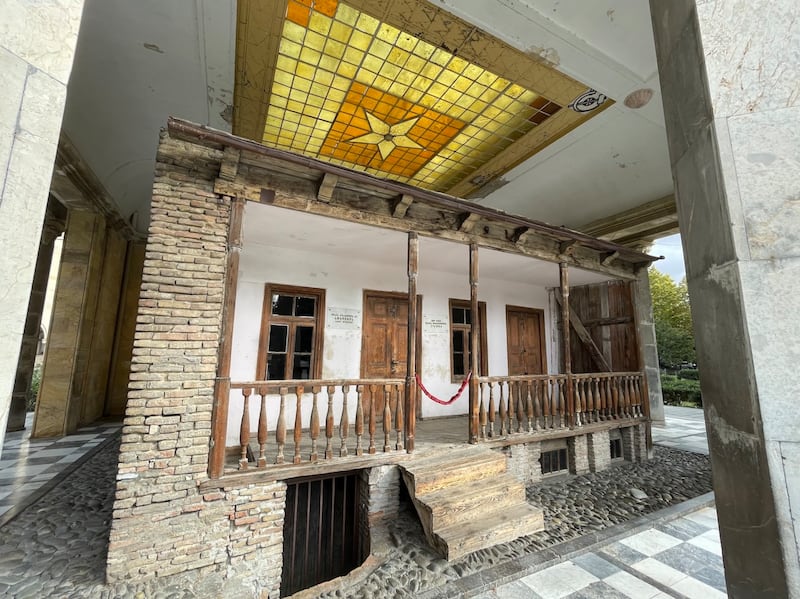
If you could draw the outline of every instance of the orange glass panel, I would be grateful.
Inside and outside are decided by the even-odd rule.
[[[295,23],[303,27],[307,27],[309,22],[311,10],[311,0],[289,0],[287,7],[287,13],[286,18],[290,21]]]

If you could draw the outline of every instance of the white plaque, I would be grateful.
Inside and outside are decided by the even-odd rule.
[[[361,326],[361,310],[358,309],[327,307],[326,328],[334,329],[359,330]]]

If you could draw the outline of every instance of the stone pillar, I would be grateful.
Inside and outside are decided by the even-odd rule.
[[[21,345],[7,428],[7,432],[23,430],[25,426],[27,402],[37,354],[45,300],[52,260],[55,240],[64,230],[66,210],[51,197],[48,206],[40,242],[29,301],[23,339]]]
[[[797,408],[800,380],[795,374],[800,362],[800,170],[800,95],[796,78],[800,68],[800,16],[796,0],[745,3],[729,0],[651,0],[651,9],[692,312],[728,591],[731,597],[776,596],[800,597],[800,521],[791,515],[800,513],[800,417]]]
[[[644,371],[648,388],[650,415],[651,421],[659,423],[664,423],[664,407],[660,379],[660,373],[650,286],[647,269],[642,268],[637,276],[637,280],[633,286],[634,302],[640,354],[640,363]]]
[[[3,94],[0,110],[0,211],[0,278],[3,283],[3,300],[0,304],[0,326],[6,341],[0,345],[0,449],[4,437],[26,317],[29,299],[66,95],[66,88],[72,65],[84,0],[42,0],[38,2],[13,2],[0,4],[0,88]]]
[[[98,259],[102,257],[104,245],[98,242],[98,236],[105,238],[105,229],[102,217],[89,213],[72,210],[69,215],[63,244],[62,259],[55,293],[50,331],[43,364],[42,377],[36,409],[32,437],[60,436],[76,430],[82,411],[80,400],[88,357],[87,338],[91,337],[91,322],[97,302],[98,282],[96,276]]]
[[[605,470],[609,467],[611,462],[610,451],[610,440],[608,431],[599,431],[587,435],[588,447],[588,457],[589,467],[592,472],[597,472]]]
[[[570,473],[578,475],[586,474],[590,472],[587,435],[581,434],[568,439],[568,453],[569,469]]]

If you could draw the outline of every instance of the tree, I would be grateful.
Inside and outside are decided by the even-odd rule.
[[[648,272],[650,283],[659,360],[661,366],[667,368],[676,368],[682,363],[695,363],[695,352],[688,292],[685,278],[676,284],[670,276],[659,271],[655,267],[651,267]]]

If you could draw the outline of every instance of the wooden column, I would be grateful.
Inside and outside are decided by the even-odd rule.
[[[472,374],[469,385],[469,443],[477,443],[479,430],[478,380],[479,372],[479,339],[478,331],[480,330],[478,321],[479,317],[478,288],[478,247],[477,243],[470,243],[470,299],[471,313],[470,358],[470,367]]]
[[[564,366],[564,372],[567,376],[567,391],[566,396],[570,427],[574,426],[575,420],[575,411],[571,359],[570,336],[570,320],[569,297],[568,266],[566,262],[560,262],[559,265],[561,302],[562,338],[562,346]]]
[[[411,231],[408,235],[408,316],[407,347],[407,374],[405,388],[405,413],[406,419],[404,437],[405,448],[408,453],[412,453],[414,449],[416,422],[416,359],[417,327],[417,283],[419,260],[419,244],[417,232]]]
[[[239,264],[242,239],[241,235],[244,206],[244,200],[239,198],[229,198],[231,202],[231,210],[228,234],[228,252],[226,268],[223,310],[222,317],[222,332],[220,342],[212,419],[212,445],[210,449],[209,470],[209,477],[213,479],[221,476],[224,470],[225,454],[225,446],[230,388],[230,372],[234,316]]]

